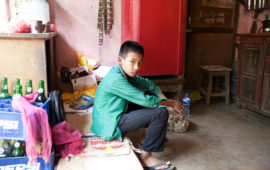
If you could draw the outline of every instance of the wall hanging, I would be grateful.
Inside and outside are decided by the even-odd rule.
[[[99,0],[98,20],[98,24],[97,25],[99,32],[99,45],[103,45],[103,40],[104,32],[106,33],[104,34],[109,34],[111,29],[112,29],[113,19],[113,4],[112,0]]]

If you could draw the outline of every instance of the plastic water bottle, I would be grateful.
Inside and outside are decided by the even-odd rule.
[[[191,117],[190,110],[190,99],[188,93],[186,93],[184,98],[182,99],[182,103],[184,107],[184,113],[186,117]]]

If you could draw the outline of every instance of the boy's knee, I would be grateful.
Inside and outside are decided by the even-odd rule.
[[[164,107],[160,108],[159,109],[159,117],[162,117],[164,119],[168,119],[169,115],[169,114],[168,110]]]

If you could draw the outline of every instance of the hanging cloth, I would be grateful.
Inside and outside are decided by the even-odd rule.
[[[29,163],[33,165],[34,164],[36,163],[38,155],[37,150],[39,143],[41,143],[41,146],[42,150],[41,155],[47,164],[49,162],[51,153],[52,145],[51,131],[50,126],[48,120],[48,116],[46,112],[43,108],[32,105],[31,103],[33,103],[38,94],[37,92],[29,95],[18,98],[13,100],[12,103],[12,107],[21,112],[21,115],[22,119],[26,132],[26,151],[27,155],[29,158]]]

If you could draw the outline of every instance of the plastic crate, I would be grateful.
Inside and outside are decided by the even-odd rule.
[[[12,100],[8,99],[1,99],[0,102],[0,138],[5,139],[25,140],[25,129],[23,126],[22,117],[21,119],[21,114],[19,111],[12,108],[12,103],[11,105]],[[34,103],[32,104],[36,106],[41,107],[47,112],[48,112],[50,101],[49,97],[48,99],[44,104]]]
[[[37,164],[34,166],[32,166],[28,165],[28,157],[12,157],[0,158],[0,170],[53,170],[54,168],[54,154],[53,151],[50,157],[50,161],[47,163],[40,157],[37,158]]]

